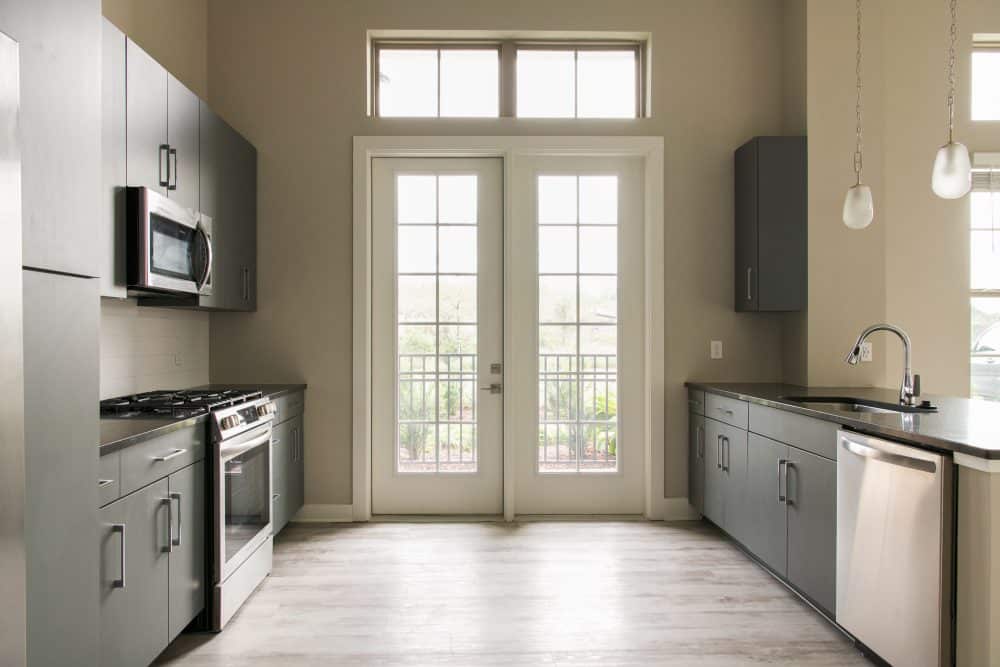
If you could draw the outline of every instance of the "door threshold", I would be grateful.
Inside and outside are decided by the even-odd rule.
[[[476,515],[472,514],[464,515],[393,515],[389,514],[383,515],[377,515],[373,514],[370,519],[371,522],[400,523],[501,523],[505,521],[503,515]]]
[[[646,521],[645,517],[640,514],[521,514],[515,516],[515,521],[524,522],[560,521],[561,522],[614,522],[637,521]]]

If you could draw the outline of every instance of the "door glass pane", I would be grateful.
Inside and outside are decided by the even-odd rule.
[[[444,117],[497,117],[499,113],[499,49],[480,50],[444,49],[440,51],[441,101],[440,115]]]
[[[971,393],[973,397],[1000,401],[1000,297],[973,297],[971,301]]]
[[[538,369],[538,469],[542,472],[606,472],[618,470],[617,399],[618,278],[617,273],[617,176],[539,176],[538,236],[539,240],[538,327],[539,346]]]
[[[477,266],[478,245],[476,175],[433,175],[397,176],[397,243],[399,247],[397,309],[397,428],[396,471],[406,473],[473,472],[477,471],[478,331],[478,287]]]

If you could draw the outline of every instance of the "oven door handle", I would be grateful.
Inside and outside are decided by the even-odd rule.
[[[242,443],[221,449],[220,453],[222,462],[226,462],[236,457],[262,445],[270,443],[271,437],[271,432],[269,428],[267,432],[250,440],[246,443]]]

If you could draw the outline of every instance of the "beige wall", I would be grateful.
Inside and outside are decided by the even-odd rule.
[[[207,54],[207,12],[208,0],[102,0],[102,9],[105,16],[200,97],[208,99]]]
[[[686,494],[686,402],[682,382],[690,378],[725,380],[778,380],[781,376],[780,319],[732,312],[732,151],[751,136],[782,131],[781,5],[780,0],[677,2],[638,0],[626,2],[551,0],[524,2],[371,0],[360,4],[311,0],[283,3],[260,0],[213,0],[209,5],[209,75],[212,105],[259,148],[259,310],[251,314],[214,314],[212,320],[212,381],[304,381],[309,382],[307,503],[351,503],[351,371],[352,135],[386,134],[624,134],[665,136],[667,434],[665,487],[668,497]],[[365,117],[365,30],[390,28],[478,29],[641,30],[653,33],[653,118],[636,121],[378,120]],[[725,360],[709,361],[707,348],[711,338],[724,340]]]

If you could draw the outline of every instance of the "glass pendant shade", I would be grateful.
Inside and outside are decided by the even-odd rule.
[[[934,162],[932,176],[932,189],[937,196],[946,199],[956,199],[964,196],[971,190],[971,162],[968,150],[964,144],[957,142],[950,142],[939,149]]]
[[[873,222],[874,212],[872,193],[869,186],[859,183],[849,189],[844,200],[843,213],[843,221],[846,226],[852,229],[863,229]]]

